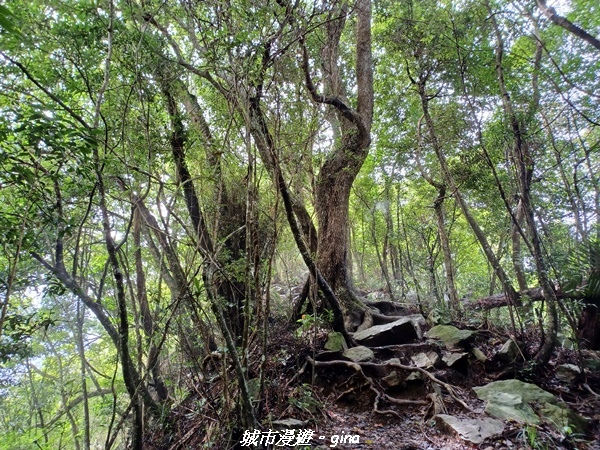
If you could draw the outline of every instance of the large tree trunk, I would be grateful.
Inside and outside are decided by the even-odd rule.
[[[343,156],[326,162],[321,169],[316,194],[316,210],[319,227],[318,238],[317,265],[319,269],[334,291],[340,298],[346,308],[353,309],[351,295],[347,288],[349,283],[347,263],[348,241],[348,219],[350,190],[355,177],[366,155],[366,151],[362,151],[363,155],[356,158],[350,166]]]
[[[327,25],[327,41],[323,51],[326,85],[331,93],[331,98],[318,94],[311,80],[306,49],[304,49],[304,69],[307,86],[314,101],[331,105],[335,110],[341,135],[335,149],[329,154],[320,170],[317,183],[315,208],[319,227],[318,236],[317,266],[348,312],[361,308],[349,286],[347,261],[349,248],[348,236],[349,232],[348,226],[349,200],[351,187],[368,153],[374,100],[373,85],[373,67],[371,49],[371,0],[357,0],[355,9],[357,18],[356,37],[356,61],[357,107],[354,111],[347,104],[338,66],[339,57],[338,52],[340,36],[345,23],[346,7],[344,3],[332,12],[332,19]]]

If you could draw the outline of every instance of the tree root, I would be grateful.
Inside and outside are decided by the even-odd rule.
[[[422,374],[435,384],[445,389],[451,397],[465,409],[470,412],[479,413],[479,411],[474,410],[458,397],[456,393],[459,388],[442,381],[424,369],[391,361],[386,362],[381,364],[364,362],[359,364],[354,362],[338,360],[328,361],[315,361],[311,358],[307,357],[308,362],[315,367],[337,367],[342,366],[353,370],[361,375],[369,387],[376,395],[376,401],[374,407],[374,412],[381,414],[388,413],[380,411],[377,407],[380,399],[396,404],[429,405],[429,402],[422,400],[413,400],[397,399],[392,397],[377,389],[372,378],[367,376],[363,371],[363,367],[367,367],[377,369],[392,367],[407,371],[416,371]],[[440,409],[440,404],[433,405],[434,410]],[[339,398],[344,395],[354,390],[349,390],[338,397]],[[442,397],[438,395],[438,401]],[[434,401],[434,399],[430,397],[430,401]]]
[[[400,418],[400,416],[396,411],[390,410],[383,410],[379,409],[379,404],[381,400],[394,404],[401,405],[414,405],[425,406],[431,404],[424,400],[418,400],[398,399],[390,396],[377,387],[373,379],[365,374],[360,364],[352,362],[339,360],[329,361],[315,361],[308,356],[307,361],[315,367],[332,367],[341,366],[349,368],[361,375],[365,383],[359,386],[347,390],[338,395],[337,400],[350,393],[367,386],[375,395],[375,399],[373,407],[373,411],[378,414],[387,415],[392,415]],[[440,381],[431,376],[434,380],[447,386],[447,384]],[[417,369],[405,366],[399,368],[408,367],[409,370]],[[437,405],[433,408],[437,410]],[[464,407],[465,404],[461,402]]]

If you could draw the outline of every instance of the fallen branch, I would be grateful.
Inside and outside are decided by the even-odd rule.
[[[502,293],[486,297],[481,298],[467,305],[474,309],[485,311],[504,306],[509,306],[510,302],[506,294]],[[515,306],[521,306],[521,300],[525,297],[532,301],[540,301],[544,299],[543,290],[539,287],[516,293],[518,302]],[[582,299],[583,297],[579,294],[573,292],[569,293],[564,293],[560,288],[556,288],[556,299]]]

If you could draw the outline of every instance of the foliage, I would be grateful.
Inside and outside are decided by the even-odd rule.
[[[229,364],[222,364],[219,376],[226,381],[222,400],[202,404],[214,423],[230,423],[239,410],[240,380],[263,372],[262,347],[270,334],[271,292],[283,286],[291,303],[308,275],[290,231],[275,175],[275,161],[302,217],[319,231],[316,214],[320,169],[341,142],[340,124],[348,125],[329,105],[313,102],[302,66],[302,44],[307,50],[309,70],[317,92],[329,96],[334,89],[327,58],[334,23],[342,27],[337,61],[348,107],[356,108],[355,10],[342,2],[205,2],[33,1],[12,0],[0,6],[0,424],[2,448],[90,448],[114,439],[113,448],[124,448],[133,431],[126,368],[139,375],[139,388],[155,400],[162,382],[168,394],[155,414],[147,397],[144,423],[162,428],[163,413],[196,389],[205,389],[204,358],[216,349],[233,364],[239,355],[240,370],[228,372]],[[394,1],[375,1],[372,23],[375,76],[375,110],[370,149],[350,192],[348,264],[356,289],[379,290],[405,305],[448,310],[449,283],[436,207],[439,183],[445,183],[436,149],[445,157],[457,192],[447,187],[440,206],[452,256],[454,283],[462,302],[504,291],[456,197],[460,193],[512,283],[516,259],[521,261],[530,288],[537,284],[528,231],[523,232],[520,251],[513,252],[513,231],[519,193],[514,151],[515,136],[499,91],[495,55],[497,40],[484,2]],[[531,201],[545,260],[565,292],[596,300],[600,297],[600,187],[599,126],[600,59],[593,48],[551,23],[526,2],[489,1],[504,45],[502,74],[532,159]],[[573,0],[564,4],[566,16],[598,36],[600,21],[594,1]],[[309,387],[300,387],[288,401],[313,415],[318,407]],[[300,315],[298,335],[334,322],[327,311],[321,315]],[[270,152],[263,152],[251,106],[259,101]],[[418,83],[423,82],[432,128],[425,123]],[[522,434],[534,448],[536,428]],[[233,424],[219,435],[235,432]]]

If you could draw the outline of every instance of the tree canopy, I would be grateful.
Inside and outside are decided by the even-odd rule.
[[[270,364],[283,356],[269,353],[275,323],[298,326],[301,340],[306,326],[333,328],[353,347],[353,331],[381,318],[364,296],[379,289],[387,299],[429,315],[433,310],[457,321],[485,322],[487,313],[471,314],[476,305],[503,306],[503,324],[515,334],[539,328],[532,366],[546,365],[561,336],[570,336],[582,347],[600,349],[600,15],[595,1],[444,1],[336,0],[319,3],[257,0],[142,2],[113,0],[33,1],[10,0],[0,7],[0,425],[4,436],[0,448],[142,448],[149,430],[158,424],[173,428],[175,407],[195,391],[210,410],[216,425],[204,431],[207,443],[257,427],[268,414],[268,393],[276,381]],[[211,366],[221,361],[222,390],[216,397],[210,385]]]

